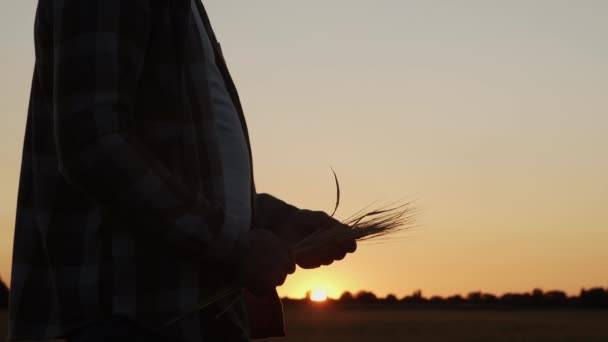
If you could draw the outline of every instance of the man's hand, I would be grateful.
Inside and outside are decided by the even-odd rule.
[[[305,238],[316,232],[331,229],[350,229],[350,228],[321,211],[302,210],[298,210],[284,221],[281,225],[274,230],[277,235],[290,246],[293,246]],[[296,262],[300,267],[308,269],[315,268],[325,265],[329,265],[336,260],[342,260],[347,253],[353,253],[356,249],[356,241],[353,239],[345,239],[347,240],[334,241],[324,248],[300,255],[296,256]]]
[[[263,296],[271,292],[278,286],[283,284],[288,274],[295,272],[295,265],[289,256],[289,252],[285,244],[275,235],[271,232],[263,229],[249,231],[249,246],[244,254],[237,273],[237,277],[241,284],[252,293],[259,296]]]

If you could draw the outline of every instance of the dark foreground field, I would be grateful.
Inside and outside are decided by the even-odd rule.
[[[269,339],[264,342],[351,342],[368,341],[372,342],[421,341],[468,341],[515,341],[528,342],[567,341],[578,342],[597,341],[608,342],[608,311],[593,312],[583,311],[407,311],[375,310],[344,310],[320,308],[287,308],[285,313],[288,326],[288,337],[284,339]],[[6,334],[6,315],[0,312],[0,341],[4,341]]]
[[[325,342],[349,342],[368,341],[372,342],[419,341],[525,341],[535,342],[558,341],[562,342],[608,341],[608,311],[591,312],[587,311],[440,311],[342,310],[330,310],[323,308],[287,308],[285,312],[289,337],[285,339],[269,339],[264,342],[302,342],[306,341]]]

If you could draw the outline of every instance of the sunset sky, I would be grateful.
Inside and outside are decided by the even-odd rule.
[[[581,287],[608,286],[608,39],[608,1],[512,0],[495,1],[411,0],[206,0],[206,5],[243,100],[252,140],[257,190],[271,193],[301,207],[332,211],[336,194],[330,165],[337,171],[342,188],[342,205],[336,216],[344,218],[371,202],[417,198],[419,226],[389,244],[361,246],[356,254],[330,267],[313,271],[297,271],[279,291],[283,296],[302,297],[307,290],[323,289],[336,298],[343,290],[371,290],[382,296],[392,292],[400,296],[421,288],[424,295],[446,295],[480,290],[490,292],[527,291],[537,287],[577,293]],[[9,281],[17,187],[33,60],[32,28],[36,0],[4,0],[0,2],[0,109],[2,116],[0,134],[0,277]]]

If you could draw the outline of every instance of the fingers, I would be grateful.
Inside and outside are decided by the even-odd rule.
[[[302,209],[292,216],[280,226],[277,230],[282,239],[290,245],[293,245],[312,234],[318,233],[330,229],[341,226],[341,222],[331,217],[326,213],[322,211],[317,211]]]
[[[269,231],[257,230],[249,236],[250,247],[247,251],[242,271],[241,269],[244,286],[248,288],[251,292],[257,295],[263,295],[271,292],[278,286],[283,285],[289,273],[294,273],[296,268],[295,263],[284,243]]]
[[[283,285],[284,284],[286,280],[288,275],[294,273],[296,269],[296,266],[294,262],[290,259],[284,264],[282,270],[281,268],[277,269],[277,270],[273,278],[274,280],[271,285],[272,288]]]
[[[284,269],[283,267],[286,276],[290,274],[293,274],[296,270],[296,261],[295,261],[293,256],[291,253],[287,252],[287,258],[284,264]]]
[[[297,265],[304,269],[313,269],[317,268],[321,266],[323,261],[319,256],[320,255],[309,253],[305,253],[304,255],[300,255],[296,260]]]
[[[323,212],[319,212],[319,215],[318,224],[321,229],[325,229],[334,227],[342,224],[341,222],[328,215],[327,213]]]
[[[333,261],[336,260],[341,260],[345,258],[346,253],[342,246],[337,242],[333,242],[331,246],[328,247],[326,253],[327,257]]]
[[[332,264],[334,260],[330,255],[327,255],[323,257],[321,263],[324,266],[328,266]]]
[[[349,238],[350,234],[347,233],[343,235],[348,237],[345,238],[339,239],[336,242],[342,250],[346,253],[353,253],[355,252],[357,248],[357,244],[355,239],[350,237]],[[350,232],[352,228],[347,225],[341,224],[343,230]]]
[[[343,259],[346,253],[337,245],[334,245],[329,247],[302,255],[298,256],[296,261],[299,266],[305,269],[312,269],[317,268],[321,266],[326,266],[331,265],[334,261]]]
[[[275,270],[268,278],[263,280],[259,283],[255,285],[250,288],[251,292],[259,296],[263,296],[268,294],[272,292],[275,288],[284,284],[288,276],[289,272],[285,271]],[[295,272],[295,264],[292,266],[287,266],[289,270],[294,269],[291,273]]]
[[[275,285],[274,285],[275,287],[283,285],[286,280],[287,276],[287,273],[282,273],[277,280]]]
[[[306,210],[305,219],[306,224],[310,226],[311,231],[324,230],[334,227],[341,224],[341,222],[333,218],[326,213],[322,211],[312,211]]]
[[[356,240],[352,239],[347,239],[349,240],[344,240],[339,242],[340,245],[343,250],[347,253],[353,253],[356,251],[357,247],[357,245]]]
[[[292,261],[290,261],[286,268],[286,274],[293,274],[296,270],[296,263]]]
[[[355,252],[357,248],[357,244],[355,239],[350,237],[349,231],[344,234],[336,234],[338,235],[347,236],[347,238],[334,241],[328,245],[311,252],[308,252],[303,255],[298,255],[296,262],[300,267],[307,269],[317,268],[321,266],[326,266],[330,265],[335,261],[344,259],[347,254]],[[309,212],[308,217],[315,217],[320,227],[343,229],[350,231],[351,228],[330,217],[326,214],[322,212]]]
[[[335,245],[337,246],[334,251],[332,255],[333,260],[339,261],[344,259],[347,253],[343,248],[343,247],[339,245]]]
[[[283,253],[281,253],[282,258],[279,260],[277,260],[275,271],[274,283],[272,284],[276,287],[281,285],[285,282],[287,275],[295,272],[296,268],[295,263],[288,249],[283,247]]]
[[[283,255],[283,259],[278,262],[278,266],[276,269],[275,286],[280,286],[285,282],[287,275],[292,274],[296,271],[296,265],[291,255],[287,249],[285,249]]]

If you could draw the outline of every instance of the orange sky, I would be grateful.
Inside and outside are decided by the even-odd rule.
[[[333,166],[341,179],[343,202],[337,217],[345,217],[374,200],[418,199],[420,227],[403,235],[404,239],[393,244],[362,246],[354,256],[322,270],[296,272],[280,290],[283,295],[302,297],[310,289],[326,289],[331,297],[345,290],[371,289],[381,296],[391,292],[401,296],[421,288],[426,295],[461,293],[478,290],[493,292],[526,291],[533,288],[562,289],[575,294],[582,286],[608,286],[608,125],[608,42],[607,1],[473,1],[313,0],[296,2],[280,0],[230,2],[211,0],[206,3],[244,103],[252,137],[257,187],[302,207],[331,210],[334,202],[334,187],[329,165]],[[9,280],[12,235],[20,158],[33,56],[31,35],[34,0],[0,2],[0,43],[3,51],[0,67],[0,100],[3,120],[0,126],[0,186],[0,276]]]

